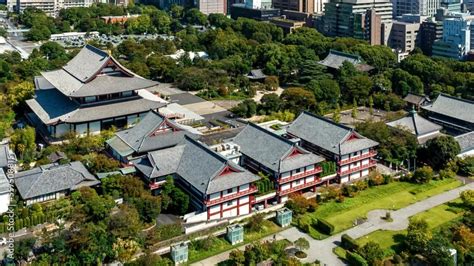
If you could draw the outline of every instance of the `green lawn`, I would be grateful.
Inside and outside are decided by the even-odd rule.
[[[404,182],[395,182],[385,185],[370,188],[359,193],[353,198],[346,198],[344,202],[340,203],[334,202],[323,203],[314,213],[308,213],[302,218],[305,222],[315,218],[322,218],[329,222],[335,226],[335,233],[345,230],[353,226],[354,219],[365,217],[368,212],[375,209],[398,209],[429,197],[460,186],[462,183],[454,179],[446,179],[444,180],[431,181],[430,183],[420,185]],[[318,233],[310,233],[314,238]]]
[[[271,221],[265,220],[263,223],[261,232],[248,232],[245,228],[244,237],[244,242],[238,245],[232,246],[224,237],[224,236],[216,238],[211,248],[207,250],[195,250],[190,245],[189,252],[189,257],[188,264],[200,261],[204,259],[218,254],[238,247],[260,239],[265,237],[276,233],[282,230],[288,228],[282,228],[277,225]]]
[[[452,202],[440,205],[411,217],[411,219],[422,219],[426,220],[431,230],[436,230],[440,227],[457,219],[462,216],[463,213],[457,205],[461,202],[459,199]],[[380,244],[382,249],[386,250],[386,255],[388,256],[398,253],[400,245],[403,241],[406,234],[406,230],[396,231],[387,231],[379,230],[357,240],[361,246],[370,241],[373,241]]]

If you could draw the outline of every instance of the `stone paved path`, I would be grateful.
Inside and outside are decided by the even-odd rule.
[[[346,234],[356,239],[378,230],[385,230],[398,231],[407,228],[409,221],[409,217],[425,211],[437,206],[458,198],[460,193],[465,190],[474,189],[474,183],[470,183],[465,185],[431,197],[395,211],[391,211],[392,222],[386,221],[380,218],[385,215],[386,210],[373,210],[367,214],[367,222],[344,231],[323,240],[315,240],[310,236],[294,227],[288,229],[280,232],[276,236],[277,239],[286,239],[293,241],[301,237],[306,238],[310,244],[310,248],[307,252],[308,256],[303,262],[313,262],[317,260],[321,261],[322,265],[336,266],[345,264],[331,251],[340,243],[341,235]],[[202,261],[192,264],[196,266],[204,266],[215,265],[228,259],[230,251],[228,251],[206,259]],[[273,236],[262,239],[267,240],[273,239]],[[244,246],[238,248],[243,250]]]

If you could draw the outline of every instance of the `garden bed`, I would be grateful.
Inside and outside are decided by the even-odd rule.
[[[432,196],[460,186],[462,183],[454,179],[441,180],[431,181],[426,184],[416,184],[405,182],[395,182],[384,185],[369,188],[360,192],[354,198],[345,198],[344,202],[337,202],[333,201],[321,204],[315,212],[307,213],[301,218],[303,223],[308,223],[313,220],[321,218],[334,225],[335,229],[333,233],[337,233],[352,227],[354,221],[361,218],[365,218],[365,216],[369,211],[377,209],[387,209],[396,210]],[[313,238],[320,239],[325,235],[311,229],[309,233]],[[416,189],[416,196],[409,192]]]

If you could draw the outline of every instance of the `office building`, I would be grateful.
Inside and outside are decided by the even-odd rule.
[[[275,8],[283,10],[289,10],[307,13],[314,13],[315,11],[315,5],[314,7],[315,1],[313,0],[272,0],[273,8]]]
[[[61,9],[65,9],[75,7],[87,7],[91,6],[94,2],[93,0],[15,0],[7,1],[8,8],[12,11],[23,12],[27,7],[35,8],[39,9],[43,11],[49,16],[56,17]]]
[[[349,37],[353,37],[362,39],[371,35],[366,33],[367,29],[364,27],[367,21],[369,26],[368,29],[373,28],[377,28],[377,29],[374,33],[375,36],[378,32],[378,27],[377,24],[382,23],[390,23],[392,20],[392,3],[387,0],[377,0],[373,1],[363,0],[332,0],[325,4],[325,13],[322,19],[322,29],[325,34],[329,36]],[[367,14],[367,10],[372,10]]]
[[[471,37],[472,17],[467,14],[458,13],[458,17],[451,17],[443,19],[443,32],[442,39],[434,42],[432,49],[432,55],[437,56],[446,57],[456,59],[462,59],[468,54],[471,49]]]
[[[394,20],[391,29],[389,37],[389,46],[392,48],[402,52],[411,52],[419,45],[420,41],[419,35],[420,23],[413,23],[402,21]]]
[[[203,13],[207,15],[215,13],[222,14],[226,14],[227,12],[227,0],[195,0],[195,6]]]
[[[436,14],[436,10],[440,7],[441,0],[394,0],[394,17],[401,16],[405,14],[418,14],[424,16],[432,16]]]
[[[231,7],[231,18],[233,19],[237,19],[240,17],[249,18],[261,21],[269,21],[271,18],[280,17],[281,13],[281,9],[271,8],[261,8],[263,9],[248,8],[243,4],[233,4]]]
[[[427,20],[423,22],[422,21],[420,28],[420,48],[422,49],[423,53],[428,55],[432,55],[432,47],[435,41],[440,40],[442,37],[443,27],[442,22],[434,20]]]

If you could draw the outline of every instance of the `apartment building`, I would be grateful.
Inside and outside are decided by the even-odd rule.
[[[442,0],[394,0],[394,17],[401,16],[405,14],[418,14],[424,16],[431,16],[435,15],[437,10],[440,6]]]
[[[323,158],[310,152],[299,146],[296,143],[269,131],[257,125],[250,123],[231,141],[240,146],[241,159],[240,164],[255,173],[262,173],[268,176],[273,183],[276,193],[276,199],[280,202],[284,202],[288,199],[288,195],[292,193],[299,193],[310,190],[315,191],[318,186],[325,184],[330,179],[336,176],[329,176],[325,178],[321,178],[322,167],[319,164],[325,160]]]
[[[288,134],[292,137],[297,139],[303,148],[317,154],[323,156],[328,160],[336,162],[337,166],[337,173],[340,183],[349,182],[368,175],[370,170],[375,168],[376,164],[374,158],[377,153],[375,149],[378,143],[361,135],[351,128],[334,122],[328,119],[314,115],[308,112],[303,112],[287,129]]]
[[[190,196],[192,206],[199,212],[206,212],[208,220],[227,218],[251,213],[255,198],[255,194],[258,190],[254,184],[259,178],[247,170],[208,148],[203,144],[186,136],[183,144],[166,149],[150,152],[145,156],[132,161],[138,172],[155,195],[159,193],[161,185],[165,183],[168,176],[172,176],[176,184]]]
[[[307,13],[311,14],[315,12],[315,1],[313,0],[272,0],[273,8],[284,10],[289,10]]]
[[[415,48],[419,46],[421,37],[419,34],[421,23],[413,23],[402,21],[394,20],[392,24],[390,34],[388,39],[389,41],[389,46],[392,48],[402,52],[412,52]]]
[[[23,12],[27,7],[35,8],[39,9],[43,11],[49,16],[56,17],[61,9],[65,9],[75,7],[87,7],[91,6],[94,2],[93,0],[15,0],[9,1],[6,2],[10,10],[14,10],[18,12]]]
[[[226,14],[227,12],[227,1],[225,0],[196,0],[195,2],[195,6],[203,13],[207,15],[214,13],[222,14]]]

